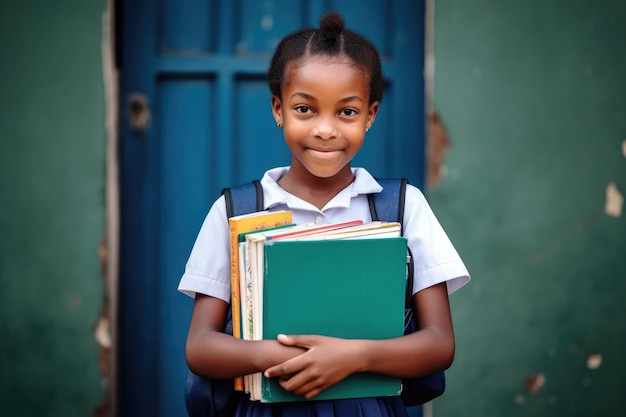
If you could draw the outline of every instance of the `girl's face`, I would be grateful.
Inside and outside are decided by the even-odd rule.
[[[305,65],[290,70],[286,77],[289,81],[282,89],[282,98],[272,96],[272,107],[277,123],[283,126],[285,140],[292,153],[292,168],[298,163],[314,176],[322,178],[330,178],[346,169],[350,170],[350,162],[362,146],[366,129],[372,125],[378,110],[379,102],[369,104],[369,81],[362,71],[351,64],[350,60],[332,59],[325,56],[309,60]]]

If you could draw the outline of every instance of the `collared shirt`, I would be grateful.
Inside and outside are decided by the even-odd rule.
[[[405,236],[414,258],[414,278],[413,293],[445,281],[450,294],[468,282],[470,278],[467,270],[460,257],[436,218],[421,191],[412,185],[407,185],[403,223]],[[366,222],[371,221],[367,194],[380,192],[382,188],[364,168],[352,168],[355,180],[339,193],[321,209],[285,191],[278,185],[278,181],[287,171],[289,167],[280,167],[267,171],[261,180],[264,196],[265,208],[271,211],[284,210],[292,210],[293,223],[315,222],[319,224],[326,224],[359,219]],[[198,293],[209,295],[229,302],[231,290],[229,231],[224,198],[222,195],[213,205],[203,223],[180,281],[178,289],[182,292],[193,297]]]

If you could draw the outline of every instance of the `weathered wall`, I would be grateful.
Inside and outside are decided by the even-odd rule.
[[[626,158],[622,147],[626,136],[626,57],[622,42],[626,37],[626,2],[615,0],[596,2],[563,0],[520,2],[493,0],[437,0],[435,17],[435,103],[451,140],[442,181],[428,193],[433,206],[470,268],[474,281],[451,298],[458,339],[457,359],[448,374],[449,391],[434,404],[435,416],[601,415],[618,415],[626,364],[621,355],[626,349],[626,215],[609,216],[605,208],[607,187],[612,182],[626,194]],[[104,104],[100,50],[103,1],[4,0],[0,10],[0,415],[41,416],[90,416],[104,396],[97,346],[92,333],[104,293],[96,249],[104,232]],[[526,377],[542,374],[544,382],[533,395],[526,386]],[[588,359],[602,357],[600,368],[590,369]]]
[[[610,416],[623,414],[621,401],[624,389],[626,332],[626,214],[605,209],[607,187],[612,181],[622,194],[626,193],[626,19],[625,0],[586,1],[582,0],[524,1],[479,0],[436,0],[434,103],[447,127],[451,145],[445,161],[446,176],[429,194],[432,205],[467,263],[474,280],[451,299],[458,341],[456,362],[448,373],[449,391],[434,404],[435,416]]]
[[[0,416],[90,416],[105,395],[99,366],[98,349],[92,329],[98,318],[104,292],[97,248],[104,232],[104,171],[105,151],[104,106],[101,51],[102,15],[105,1],[63,0],[4,0],[0,7]]]

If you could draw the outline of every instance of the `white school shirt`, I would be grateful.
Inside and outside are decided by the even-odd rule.
[[[446,282],[448,293],[452,293],[467,283],[470,277],[463,262],[436,218],[421,191],[412,185],[408,185],[406,190],[405,207],[403,223],[405,236],[414,258],[414,275],[413,294],[421,290],[442,282]],[[199,293],[230,301],[231,289],[229,229],[224,199],[222,195],[213,205],[205,219],[192,250],[179,285],[178,290],[192,297]],[[367,194],[380,192],[382,188],[364,168],[352,168],[355,180],[338,194],[321,210],[309,203],[284,191],[277,182],[287,171],[289,167],[279,167],[267,171],[261,179],[265,208],[271,211],[284,210],[292,210],[293,223],[299,224],[313,221],[319,224],[326,224],[359,219],[367,222],[371,220]]]

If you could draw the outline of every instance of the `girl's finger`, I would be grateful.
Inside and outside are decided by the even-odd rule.
[[[299,386],[296,383],[295,385],[293,380],[287,381],[282,381],[278,381],[282,388],[293,393],[297,395],[303,396],[305,398],[310,399],[316,396],[322,391],[319,386],[317,382],[314,380]]]
[[[300,338],[298,335],[291,335],[279,334],[277,337],[278,342],[284,345],[291,346],[303,346],[299,344]]]
[[[271,367],[264,371],[264,375],[266,378],[281,377],[288,376],[292,376],[297,373],[304,368],[299,364],[298,357],[292,359],[277,365]]]
[[[308,335],[291,335],[279,334],[277,337],[278,342],[284,345],[291,346],[295,346],[302,347],[308,349],[314,346],[315,342],[316,336]]]

